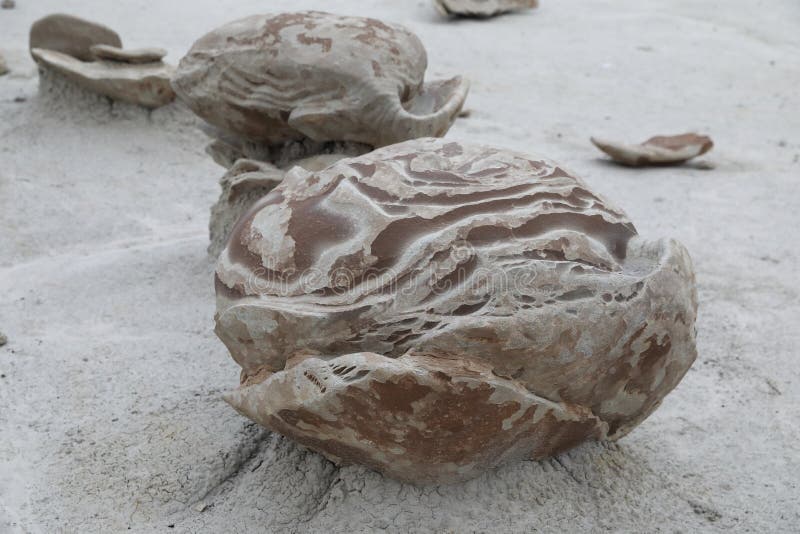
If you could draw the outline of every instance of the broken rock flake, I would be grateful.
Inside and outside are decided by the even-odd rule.
[[[594,138],[590,138],[593,144],[612,158],[615,162],[630,166],[663,165],[681,164],[693,158],[706,153],[713,148],[713,143],[710,137],[691,133],[671,136],[655,136],[640,144],[634,145]]]

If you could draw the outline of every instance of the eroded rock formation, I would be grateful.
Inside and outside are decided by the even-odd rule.
[[[86,89],[109,97],[115,100],[139,105],[149,108],[156,108],[167,104],[174,100],[175,96],[169,82],[173,67],[161,62],[134,64],[103,60],[84,62],[59,52],[34,48],[31,53],[40,65],[60,74]]]
[[[121,37],[113,30],[103,25],[66,14],[52,14],[36,21],[31,27],[29,37],[29,48],[32,54],[35,48],[50,50],[68,55],[82,61],[94,61],[94,56],[91,51],[91,47],[98,44],[122,47]]]
[[[354,141],[376,147],[422,136],[442,136],[459,113],[469,86],[462,78],[423,83],[427,60],[425,49],[417,37],[405,28],[368,18],[348,17],[319,12],[301,12],[252,16],[224,25],[198,40],[180,63],[173,81],[176,92],[196,114],[223,131],[249,139],[273,144],[308,138],[317,141]]]
[[[274,184],[275,168],[287,170],[296,165],[307,166],[310,161],[331,163],[337,159],[367,153],[373,148],[417,137],[444,135],[458,115],[468,92],[468,83],[460,77],[431,82],[423,81],[428,60],[423,45],[413,33],[402,27],[367,18],[349,17],[319,12],[304,12],[250,16],[218,28],[197,41],[180,63],[172,83],[179,97],[199,116],[207,122],[212,141],[207,150],[216,161],[238,176],[237,160],[249,169],[255,160],[273,166],[266,181],[249,171],[247,179],[222,178],[222,197],[212,209],[210,254],[217,255],[234,219],[265,191],[264,183]]]
[[[415,482],[449,482],[466,479],[502,462],[554,454],[587,439],[617,439],[645,419],[675,387],[695,359],[696,296],[692,266],[686,250],[674,240],[645,241],[622,211],[592,192],[582,181],[548,160],[481,146],[469,146],[437,139],[420,139],[386,147],[362,156],[341,160],[316,173],[296,167],[285,174],[283,181],[239,219],[218,262],[216,332],[242,369],[242,385],[227,398],[239,412],[341,463],[362,463],[398,479]]]
[[[112,30],[102,25],[67,15],[58,14],[44,17],[33,24],[30,31],[29,44],[31,54],[41,69],[47,69],[85,89],[117,100],[152,108],[156,108],[174,101],[175,95],[169,81],[175,68],[162,62],[165,51],[158,49],[123,50],[120,37]]]

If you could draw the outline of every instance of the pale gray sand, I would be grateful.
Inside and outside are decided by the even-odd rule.
[[[480,22],[442,22],[428,2],[354,1],[129,2],[20,0],[15,9],[0,11],[0,49],[13,71],[0,79],[0,330],[9,340],[0,357],[0,532],[141,532],[364,531],[385,527],[395,531],[724,531],[785,532],[800,529],[800,391],[798,278],[800,146],[800,4],[793,0],[768,3],[728,2],[552,1],[529,13]],[[340,13],[369,15],[407,24],[428,46],[431,77],[464,74],[472,79],[471,117],[458,121],[448,137],[544,154],[568,166],[629,213],[644,236],[674,236],[686,244],[694,258],[699,285],[698,362],[658,412],[617,445],[586,445],[551,461],[507,466],[463,485],[421,489],[399,484],[357,467],[338,469],[318,456],[255,427],[222,402],[219,393],[237,384],[237,368],[213,334],[212,265],[206,256],[208,212],[223,171],[203,153],[204,138],[187,112],[172,107],[149,113],[70,93],[38,96],[36,72],[27,54],[27,29],[35,19],[58,10],[105,23],[118,31],[127,47],[164,46],[174,64],[200,34],[226,21],[251,13],[316,7]],[[607,165],[587,139],[591,134],[632,141],[687,130],[710,134],[718,145],[706,158],[717,165],[712,172],[690,168],[633,170]]]

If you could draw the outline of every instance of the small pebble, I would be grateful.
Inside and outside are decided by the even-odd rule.
[[[16,5],[14,0],[3,0],[1,4],[0,5],[3,9],[13,9]]]
[[[204,502],[201,501],[194,506],[194,510],[199,513],[204,511],[208,508],[208,504]]]
[[[8,340],[7,336],[0,332],[0,346],[3,346],[7,344]]]

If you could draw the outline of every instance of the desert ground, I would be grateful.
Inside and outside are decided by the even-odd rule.
[[[800,5],[795,0],[745,1],[544,0],[537,10],[480,21],[443,19],[427,1],[183,1],[17,0],[16,9],[0,10],[0,50],[12,72],[0,78],[0,330],[9,340],[0,349],[0,532],[428,532],[797,532],[800,528],[800,305],[797,274],[800,269]],[[695,265],[699,295],[698,360],[656,413],[618,443],[588,443],[548,461],[509,464],[460,485],[418,487],[401,484],[361,467],[340,468],[280,436],[257,427],[223,402],[220,394],[238,384],[238,368],[213,333],[213,261],[207,255],[209,211],[224,171],[203,152],[206,139],[193,115],[179,103],[152,112],[74,91],[39,91],[37,70],[27,51],[29,25],[47,13],[64,12],[106,24],[120,33],[126,47],[161,46],[169,51],[166,61],[176,64],[195,39],[220,24],[252,13],[312,9],[382,18],[412,28],[427,46],[430,78],[462,74],[473,82],[465,107],[471,114],[457,121],[447,137],[544,155],[566,166],[628,213],[644,237],[674,236],[688,247]],[[686,130],[709,134],[717,146],[702,158],[714,166],[632,169],[611,165],[588,141],[592,135],[635,141]]]

